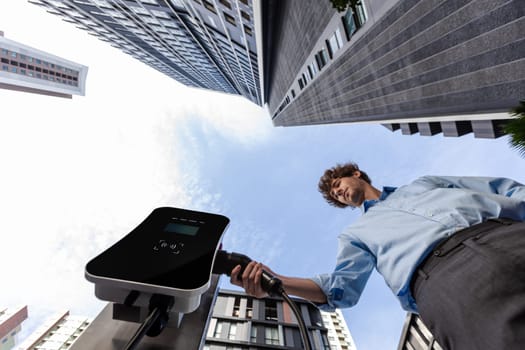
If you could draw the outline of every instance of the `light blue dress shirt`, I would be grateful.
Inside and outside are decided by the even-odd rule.
[[[374,267],[383,276],[387,284],[399,300],[403,309],[412,312],[417,312],[416,304],[410,292],[410,281],[413,273],[419,264],[439,242],[460,230],[493,218],[508,218],[525,222],[525,186],[507,178],[425,176],[408,185],[397,188],[385,187],[378,201],[366,201],[362,207],[364,213],[356,222],[344,230],[339,237],[339,245],[335,269],[333,273],[319,275],[311,278],[327,295],[328,304],[320,305],[321,309],[331,311],[337,308],[351,307],[356,304]]]

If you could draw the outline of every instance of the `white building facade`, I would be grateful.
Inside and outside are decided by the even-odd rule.
[[[54,96],[70,98],[74,95],[84,96],[88,67],[6,38],[0,33],[0,88]]]
[[[91,322],[91,319],[80,316],[71,316],[68,311],[61,311],[50,317],[36,330],[29,337],[28,336],[18,348],[18,350],[65,350],[70,348]]]

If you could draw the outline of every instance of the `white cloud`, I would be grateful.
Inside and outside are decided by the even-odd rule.
[[[234,143],[238,143],[244,147],[249,147],[267,141],[273,129],[270,118],[266,111],[261,107],[254,104],[243,97],[199,89],[190,88],[192,89],[186,89],[180,94],[176,96],[178,104],[170,107],[174,118],[194,119],[201,124],[205,131],[208,130],[207,135],[218,134]]]
[[[83,276],[84,266],[90,259],[130,231],[156,207],[163,205],[220,210],[220,193],[204,191],[198,168],[199,154],[198,140],[192,145],[185,144],[191,137],[191,126],[194,121],[209,128],[209,134],[216,134],[244,146],[264,142],[272,127],[262,109],[238,97],[187,88],[86,34],[33,5],[13,0],[3,6],[13,10],[0,12],[0,21],[7,37],[89,66],[86,97],[74,96],[72,100],[0,90],[2,109],[0,124],[0,213],[1,271],[4,282],[0,305],[28,304],[31,320],[25,323],[26,334],[53,312],[66,308],[75,313],[95,316],[104,304],[94,297],[93,286]],[[26,22],[41,23],[39,31],[25,31],[24,24],[7,13],[25,13]],[[176,138],[177,132],[187,132],[183,141]]]

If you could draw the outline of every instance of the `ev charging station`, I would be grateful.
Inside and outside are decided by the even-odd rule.
[[[72,350],[95,349],[99,350],[134,349],[137,345],[139,349],[198,349],[202,347],[208,322],[217,292],[218,275],[212,275],[213,264],[223,235],[230,221],[224,216],[176,208],[163,207],[155,209],[143,222],[122,239],[87,263],[85,270],[85,278],[95,284],[95,294],[97,298],[110,302],[93,322],[73,345]]]
[[[156,209],[137,227],[112,246],[88,262],[85,269],[85,278],[95,284],[95,294],[97,298],[110,302],[73,345],[71,350],[130,350],[134,349],[151,350],[200,350],[204,344],[205,335],[217,294],[219,274],[229,275],[234,266],[241,265],[241,272],[252,259],[244,255],[220,250],[222,237],[229,224],[229,219],[221,215],[168,207]],[[306,326],[298,308],[286,293],[281,280],[263,270],[261,277],[261,286],[270,296],[280,296],[289,304],[297,319],[305,350],[312,349]]]

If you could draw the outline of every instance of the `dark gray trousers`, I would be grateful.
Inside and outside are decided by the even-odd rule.
[[[413,278],[411,288],[423,321],[443,348],[447,350],[525,350],[525,223],[501,219],[496,221],[490,220],[484,223],[462,230],[438,246],[420,266]]]

